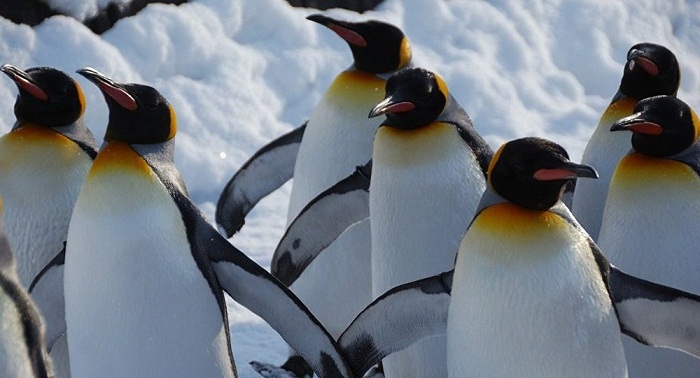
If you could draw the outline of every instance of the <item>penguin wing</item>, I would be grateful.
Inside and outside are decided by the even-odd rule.
[[[225,232],[227,237],[232,237],[243,225],[245,216],[260,200],[280,187],[293,176],[296,159],[300,144],[307,124],[306,123],[274,140],[260,149],[237,171],[224,188],[218,200],[215,217],[218,225]]]
[[[352,376],[343,356],[335,341],[322,325],[297,297],[284,285],[225,239],[202,217],[198,217],[197,246],[206,250],[214,272],[221,287],[238,303],[244,306],[265,320],[299,355],[303,357],[320,377],[348,377]]]
[[[453,124],[457,127],[459,134],[467,144],[477,160],[485,176],[490,162],[494,152],[490,146],[477,131],[472,122],[468,114],[459,104],[451,94],[443,111],[436,121]]]
[[[609,288],[618,316],[622,332],[642,343],[648,345],[679,350],[700,358],[700,296],[631,276],[611,265],[609,279]]]
[[[444,273],[395,287],[375,300],[357,316],[340,337],[338,341],[346,355],[354,374],[360,377],[383,358],[394,352],[399,351],[424,338],[446,334],[446,328],[454,270]]]
[[[42,269],[29,286],[28,292],[43,316],[46,329],[46,344],[49,351],[52,349],[54,344],[59,337],[64,334],[66,330],[65,311],[63,284],[65,257],[65,242],[63,250]]]
[[[277,246],[271,261],[271,272],[286,285],[290,286],[302,273],[307,266],[328,246],[334,241],[350,226],[369,217],[369,189],[372,163],[371,159],[366,165],[357,168],[355,172],[320,194],[305,206],[290,225]]]

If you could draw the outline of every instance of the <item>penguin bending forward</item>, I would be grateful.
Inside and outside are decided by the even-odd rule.
[[[48,67],[36,67],[23,70],[5,63],[0,69],[17,85],[18,95],[14,107],[16,121],[12,129],[0,139],[0,191],[5,203],[4,221],[9,242],[15,254],[18,274],[25,289],[29,291],[45,320],[47,345],[52,355],[56,376],[62,378],[70,377],[69,358],[67,354],[63,282],[64,246],[71,214],[81,186],[97,152],[97,145],[91,132],[85,125],[83,118],[86,105],[83,93],[79,84],[62,71]]]
[[[700,357],[700,300],[699,296],[630,276],[612,266],[559,199],[566,182],[577,177],[595,177],[596,173],[590,166],[570,162],[564,149],[549,141],[538,138],[523,138],[506,143],[496,153],[489,167],[488,187],[481,200],[477,213],[462,240],[454,270],[396,287],[378,298],[358,316],[339,339],[356,375],[360,375],[385,355],[401,349],[421,338],[441,334],[447,334],[448,371],[450,377],[479,376],[561,377],[626,377],[627,371],[620,331],[646,344],[677,349]]]
[[[573,195],[572,213],[593,239],[598,240],[603,211],[611,178],[620,159],[627,154],[631,147],[629,139],[622,135],[610,132],[611,125],[619,119],[631,115],[636,104],[642,99],[657,95],[676,95],[680,84],[680,68],[674,54],[664,46],[651,43],[640,43],[631,47],[627,54],[627,59],[619,87],[611,102],[605,110],[583,153],[582,163],[594,166],[599,174],[599,180],[584,180],[576,183],[576,188]]]
[[[690,292],[700,293],[700,256],[697,251],[700,240],[696,227],[700,221],[700,122],[695,112],[684,102],[672,96],[656,96],[640,101],[631,116],[621,119],[612,126],[612,132],[631,131],[632,151],[621,160],[612,178],[598,243],[613,263],[631,274]],[[671,351],[652,348],[624,339],[625,350],[632,377],[697,377],[700,372],[700,360]]]
[[[71,220],[67,243],[65,277],[66,316],[73,377],[236,377],[236,369],[233,359],[223,291],[268,322],[309,364],[320,377],[352,377],[334,341],[317,320],[287,288],[224,239],[206,220],[189,198],[173,159],[176,124],[175,113],[163,96],[154,89],[143,85],[118,83],[90,68],[77,71],[102,90],[109,109],[109,121],[102,146],[81,190]]]

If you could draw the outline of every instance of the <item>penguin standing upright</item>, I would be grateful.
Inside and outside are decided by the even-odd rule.
[[[523,138],[506,143],[496,153],[489,167],[488,185],[472,222],[463,237],[453,270],[395,287],[382,295],[361,312],[339,339],[354,373],[359,377],[380,359],[426,337],[446,334],[449,377],[627,377],[627,371],[620,333],[624,333],[645,344],[675,349],[700,358],[700,296],[629,275],[613,266],[560,200],[567,181],[577,177],[596,177],[595,170],[589,166],[570,162],[564,149],[555,143],[539,138]]]
[[[669,96],[657,96],[640,101],[631,116],[621,119],[612,126],[613,131],[627,130],[632,132],[631,142],[633,150],[621,160],[612,178],[603,217],[598,244],[614,264],[634,275],[691,292],[700,292],[700,256],[697,251],[700,240],[696,227],[700,221],[700,155],[700,122],[695,112],[679,99]],[[672,351],[653,349],[625,339],[625,347],[631,376],[638,377],[697,377],[700,372],[700,360]]]
[[[370,117],[387,115],[376,134],[373,147],[372,176],[369,191],[369,208],[372,237],[372,287],[375,298],[395,286],[451,269],[454,265],[455,255],[464,231],[472,218],[485,187],[485,173],[493,151],[476,131],[467,114],[450,94],[446,85],[440,76],[422,68],[406,68],[389,77],[386,87],[386,98],[371,111]],[[445,339],[441,337],[423,341],[382,361],[386,377],[447,377]]]
[[[19,92],[13,111],[17,119],[11,131],[0,138],[0,191],[5,203],[4,222],[10,244],[15,254],[19,277],[25,288],[29,290],[46,321],[47,341],[58,377],[70,377],[65,341],[65,323],[63,297],[63,252],[72,210],[85,176],[98,150],[92,134],[83,122],[85,99],[79,84],[63,72],[50,67],[34,67],[25,71],[5,63],[0,69],[16,83]]]
[[[43,324],[38,311],[32,302],[26,290],[22,285],[16,272],[13,253],[6,237],[0,226],[0,324],[2,328],[0,335],[0,376],[5,377],[47,378],[53,376],[51,362],[45,345]],[[0,213],[2,213],[2,200],[0,200]]]
[[[674,54],[664,46],[651,43],[640,43],[631,47],[627,54],[627,61],[624,67],[623,75],[617,92],[604,112],[583,153],[582,163],[594,166],[600,175],[599,180],[585,180],[577,183],[573,196],[572,211],[576,218],[593,239],[597,241],[606,197],[611,177],[619,161],[631,148],[628,137],[610,132],[610,126],[616,121],[631,114],[637,102],[645,98],[657,95],[676,95],[680,82],[680,69]]]
[[[175,113],[163,96],[150,86],[118,83],[94,70],[87,68],[77,71],[99,87],[109,107],[109,118],[104,143],[89,171],[76,203],[69,229],[66,254],[65,283],[66,316],[73,377],[236,377],[236,370],[232,355],[223,289],[236,301],[262,317],[308,362],[320,377],[350,377],[346,364],[333,339],[307,309],[286,287],[225,240],[206,220],[189,198],[174,162]]]
[[[539,138],[525,138],[506,143],[496,153],[490,165],[488,176],[489,188],[482,199],[478,210],[461,243],[456,262],[447,326],[448,365],[450,377],[468,376],[571,377],[626,377],[626,368],[616,312],[606,287],[606,283],[588,238],[560,199],[564,187],[569,179],[580,177],[597,177],[595,170],[589,166],[572,163],[561,146]]]
[[[353,64],[335,78],[315,108],[305,127],[301,139],[288,135],[266,147],[238,172],[224,190],[217,206],[217,221],[229,237],[243,221],[229,218],[226,214],[237,215],[244,214],[259,196],[269,192],[271,188],[260,188],[261,185],[271,185],[269,180],[254,180],[255,175],[265,176],[265,167],[270,168],[272,164],[264,161],[281,159],[297,151],[293,173],[293,182],[288,211],[288,224],[292,221],[306,204],[323,191],[355,170],[356,166],[364,164],[371,158],[373,137],[380,120],[367,118],[367,112],[383,98],[385,81],[394,72],[410,64],[411,50],[407,39],[399,28],[381,21],[347,22],[318,14],[309,16],[310,20],[326,26],[348,43],[354,59]],[[361,222],[344,232],[295,282],[285,282],[303,300],[334,336],[338,336],[356,314],[371,300],[370,226],[368,222]],[[276,268],[287,269],[285,251],[273,254],[272,273],[277,276],[281,272]],[[299,375],[308,374],[308,370],[295,364],[292,359],[282,367]],[[291,174],[278,174],[277,186],[281,185]],[[296,151],[290,144],[299,143]]]

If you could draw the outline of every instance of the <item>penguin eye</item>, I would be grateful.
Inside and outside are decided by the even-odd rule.
[[[147,110],[152,111],[156,109],[157,105],[156,103],[148,103],[146,106]]]

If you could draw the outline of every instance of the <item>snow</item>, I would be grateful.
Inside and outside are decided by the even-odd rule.
[[[106,124],[106,107],[98,89],[74,71],[88,65],[118,80],[145,83],[158,88],[175,107],[179,124],[176,161],[193,198],[211,220],[220,191],[237,168],[262,145],[303,122],[334,76],[352,62],[349,48],[334,33],[304,18],[317,10],[292,8],[282,0],[194,0],[180,6],[151,4],[136,16],[121,21],[99,37],[75,20],[88,18],[107,5],[107,0],[52,0],[52,4],[76,18],[54,16],[32,29],[0,18],[0,61],[24,68],[46,64],[67,71],[81,83],[87,97],[86,121],[97,137],[103,135]],[[689,0],[629,0],[613,2],[606,0],[522,0],[460,1],[388,0],[376,10],[360,14],[337,9],[325,12],[331,16],[351,20],[378,18],[401,26],[411,42],[415,63],[438,72],[474,121],[476,127],[494,148],[509,139],[531,135],[547,137],[565,146],[574,161],[579,159],[600,115],[617,89],[628,48],[643,40],[666,45],[678,56],[683,78],[678,96],[692,106],[700,106],[700,2]],[[256,376],[246,363],[253,359],[282,363],[287,349],[281,338],[257,317],[229,301],[234,353],[242,377]],[[258,204],[241,232],[230,240],[259,263],[268,268],[271,254],[283,231],[290,184]],[[7,132],[13,123],[12,106],[17,91],[11,80],[0,80],[0,131]]]

